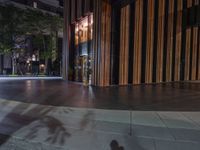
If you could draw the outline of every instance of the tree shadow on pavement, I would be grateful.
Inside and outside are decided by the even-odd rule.
[[[3,117],[0,122],[0,129],[1,127],[0,136],[0,146],[7,142],[10,138],[20,130],[28,126],[33,123],[37,122],[37,124],[31,128],[29,129],[29,133],[24,137],[27,139],[33,139],[37,137],[39,132],[39,129],[43,128],[47,128],[48,134],[45,141],[53,144],[57,143],[60,144],[64,144],[67,137],[70,137],[71,135],[64,126],[62,122],[57,119],[53,117],[48,115],[51,112],[55,111],[55,107],[42,106],[38,105],[31,105],[23,103],[17,105]],[[66,110],[62,112],[64,113],[68,113],[72,110]],[[9,102],[7,103],[11,103],[13,102]]]
[[[55,118],[50,116],[46,116],[37,121],[39,123],[34,126],[30,128],[30,132],[25,136],[25,138],[31,140],[35,138],[36,138],[40,131],[40,129],[47,128],[48,130],[48,135],[45,141],[46,142],[53,144],[60,143],[58,144],[63,145],[65,142],[66,138],[70,137],[71,135],[64,126],[62,122]]]
[[[83,118],[81,120],[80,125],[80,129],[83,130],[88,127],[87,126],[88,124],[89,126],[90,122],[93,129],[95,125],[94,116],[94,112],[90,110],[83,116]]]

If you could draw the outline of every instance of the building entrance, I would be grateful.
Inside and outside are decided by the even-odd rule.
[[[74,25],[74,30],[72,34],[74,34],[73,42],[72,40],[73,45],[70,56],[71,55],[74,56],[74,57],[71,63],[71,67],[73,75],[73,80],[77,82],[82,82],[85,84],[91,84],[92,64],[91,66],[92,58],[91,60],[92,56],[93,43],[92,45],[93,39],[93,14],[89,15],[72,25],[73,27]]]
[[[75,69],[75,81],[82,82],[86,84],[91,84],[91,66],[90,62],[91,62],[90,58],[86,55],[84,56],[80,56],[78,59],[77,57],[77,61]]]

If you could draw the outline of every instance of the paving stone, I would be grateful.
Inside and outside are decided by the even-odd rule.
[[[158,112],[158,114],[162,119],[167,127],[170,128],[178,128],[193,129],[198,129],[196,130],[200,129],[194,122],[187,118],[182,114],[179,112]]]
[[[155,141],[156,145],[156,150],[198,150],[200,149],[200,145],[199,143],[185,142],[169,141],[165,141],[157,140]]]
[[[135,86],[124,86],[126,87],[115,86],[107,88],[89,87],[85,87],[79,84],[69,83],[65,82],[61,80],[38,80],[4,81],[0,80],[0,98],[9,101],[13,101],[11,100],[22,102],[56,106],[85,107],[104,109],[128,110],[132,109],[143,110],[144,108],[148,108],[148,110],[165,110],[172,111],[170,110],[179,111],[200,111],[200,97],[199,93],[200,89],[200,84],[184,82],[147,85]]]
[[[195,123],[197,124],[195,125],[198,125],[200,129],[200,112],[182,112],[183,115],[189,119],[190,119]]]
[[[185,141],[196,142],[200,142],[200,130],[190,129],[183,129],[177,128],[179,129],[175,128],[177,129],[170,129],[172,128],[169,129],[173,136],[174,136],[176,140],[181,141]]]
[[[174,140],[174,139],[173,135],[168,131],[170,130],[164,127],[154,127],[150,126],[138,125],[132,125],[133,135],[139,137],[143,137],[155,139],[163,139]]]
[[[22,139],[15,138],[11,138],[7,140],[4,144],[0,146],[0,150],[42,150],[42,147],[40,143],[32,143]]]
[[[180,89],[179,85],[173,84],[173,90],[171,84],[146,88],[146,86],[136,87],[131,87],[127,89],[127,87],[105,88],[85,88],[79,85],[51,82],[44,82],[42,89],[39,82],[32,81],[28,82],[4,82],[0,89],[0,123],[0,150],[91,150],[111,150],[110,146],[111,142],[117,143],[126,150],[180,150],[200,150],[199,142],[200,136],[200,116],[199,112],[180,112],[180,109],[189,107],[188,101],[191,97],[197,101],[194,103],[190,102],[198,108],[198,100],[199,96],[198,85],[193,88],[187,85],[185,89]],[[169,111],[165,112],[147,111],[134,111],[130,114],[130,108],[127,103],[134,107],[136,105],[141,109],[146,107],[157,110],[162,109],[174,108],[175,112]],[[171,102],[167,104],[163,101],[163,97]],[[78,108],[76,107],[92,107],[94,108]],[[195,110],[191,107],[186,110]],[[145,91],[147,91],[147,95],[143,96]],[[184,90],[185,94],[184,96],[181,94]],[[170,101],[172,97],[170,93],[173,95],[173,100]],[[112,110],[115,109],[126,109],[124,110]],[[26,92],[26,88],[29,88],[28,92]],[[38,91],[43,94],[38,95]],[[90,95],[91,89],[93,95]],[[132,136],[129,135],[132,130]],[[179,105],[183,102],[183,106]],[[135,93],[135,88],[138,93]],[[102,109],[94,109],[97,108],[104,108]],[[68,106],[75,106],[73,108]]]
[[[165,125],[159,117],[156,112],[146,111],[147,112],[143,111],[133,111],[132,118],[132,123],[135,125],[143,125],[155,127],[165,127]]]

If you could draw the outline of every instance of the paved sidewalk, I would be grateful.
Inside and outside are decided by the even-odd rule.
[[[14,81],[21,80],[60,80],[63,78],[61,77],[45,77],[37,76],[39,77],[35,76],[37,77],[32,76],[34,77],[29,76],[31,77],[28,76],[14,77],[0,76],[0,80],[3,81],[1,80],[6,81],[16,80]]]
[[[200,150],[200,112],[166,112],[144,111],[129,111],[107,110],[79,108],[63,107],[57,107],[11,101],[0,99],[0,150],[121,150],[120,146],[124,148],[124,150]]]
[[[200,111],[200,84],[195,83],[181,82],[175,83],[155,84],[149,85],[127,86],[116,86],[100,88],[91,86],[85,87],[79,84],[69,83],[62,80],[10,80],[12,81],[4,80],[0,80],[0,98],[8,100],[11,100],[28,103],[32,103],[45,105],[77,107],[84,108],[110,109],[117,110],[130,110],[130,109],[142,111],[153,111],[151,110],[160,111]]]

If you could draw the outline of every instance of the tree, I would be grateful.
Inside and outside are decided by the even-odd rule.
[[[38,41],[36,43],[40,45],[38,49],[42,50],[41,57],[43,59],[45,59],[46,73],[48,73],[49,67],[49,59],[53,60],[54,62],[57,58],[58,38],[58,32],[62,32],[63,28],[63,21],[59,16],[53,15],[39,11],[28,9],[26,12],[26,17],[25,22],[27,23],[27,27],[26,27],[29,34],[35,35],[36,39],[39,39],[40,41],[36,40]],[[41,46],[42,44],[42,48]]]
[[[11,54],[13,62],[15,61],[14,58],[14,51],[18,50],[17,49],[15,46],[15,40],[17,36],[17,35],[21,35],[24,34],[23,25],[23,10],[18,9],[12,6],[8,6],[4,7],[5,6],[0,6],[0,53],[3,54]],[[15,69],[15,65],[13,65],[13,72]]]
[[[52,59],[55,60],[57,56],[56,55],[57,48],[58,32],[62,31],[63,23],[63,19],[62,19],[58,16],[45,13],[36,9],[23,9],[16,8],[13,6],[0,6],[0,53],[4,54],[8,53],[12,54],[13,59],[14,58],[14,54],[17,50],[18,49],[15,44],[16,44],[16,37],[20,35],[33,35],[37,37],[41,40],[42,44],[41,43],[39,44],[43,46],[39,48],[43,51],[43,55],[45,58],[46,66],[48,66],[48,59]],[[50,40],[45,40],[46,36],[50,36]]]

